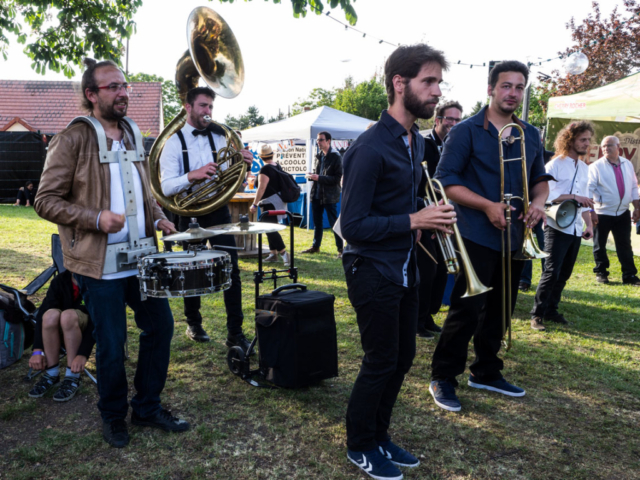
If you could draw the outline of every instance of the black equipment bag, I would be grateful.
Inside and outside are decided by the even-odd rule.
[[[338,376],[337,338],[334,311],[335,296],[323,292],[307,290],[305,285],[295,283],[280,287],[269,294],[258,296],[256,303],[256,321],[260,358],[260,367],[265,371],[266,379],[281,387],[301,387],[326,379]]]

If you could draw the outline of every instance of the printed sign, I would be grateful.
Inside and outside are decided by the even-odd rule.
[[[277,153],[276,155],[277,161],[285,171],[293,175],[298,174],[303,174],[307,172],[307,151],[306,146],[291,146],[285,150]]]

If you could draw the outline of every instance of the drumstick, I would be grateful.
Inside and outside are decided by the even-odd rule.
[[[424,251],[434,262],[436,264],[438,264],[437,260],[433,257],[433,256],[424,246],[419,240],[417,243]]]

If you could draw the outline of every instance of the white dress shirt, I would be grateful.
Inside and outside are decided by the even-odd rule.
[[[164,196],[172,196],[188,188],[191,184],[188,179],[188,172],[184,173],[182,146],[177,134],[173,134],[166,142],[160,158],[161,186]],[[194,136],[192,132],[196,129],[186,122],[181,130],[184,136],[189,158],[189,170],[194,171],[213,161],[213,156],[207,134]],[[212,133],[215,147],[218,152],[227,146],[225,137],[218,134]],[[224,171],[229,166],[225,164],[218,171]],[[201,184],[205,186],[208,181]]]
[[[588,197],[588,166],[580,160],[576,161],[570,157],[558,156],[546,164],[545,168],[547,173],[554,177],[556,181],[549,181],[549,195],[547,201],[552,202],[561,195],[566,194],[573,194]],[[552,218],[547,217],[547,222],[548,226],[567,234],[571,235],[582,236],[583,232],[583,223],[582,212],[587,211],[586,207],[578,210],[574,224],[564,228],[560,228]]]

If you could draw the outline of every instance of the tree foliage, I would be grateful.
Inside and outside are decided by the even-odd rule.
[[[336,94],[334,90],[327,90],[320,88],[314,88],[307,99],[296,101],[293,106],[292,115],[296,115],[302,113],[307,109],[311,110],[323,106],[333,106],[334,100]]]
[[[542,83],[547,91],[554,96],[567,95],[581,92],[606,85],[627,76],[640,68],[640,7],[636,0],[623,0],[623,6],[626,14],[619,13],[617,6],[608,17],[604,18],[601,14],[598,2],[593,2],[593,10],[581,24],[577,25],[572,17],[566,28],[571,30],[574,45],[559,53],[564,58],[575,52],[582,51],[589,59],[589,68],[581,75],[568,75],[564,79],[558,70],[553,71],[552,80]]]
[[[0,52],[6,61],[8,57],[9,33],[17,36],[18,43],[26,45],[24,52],[32,61],[32,67],[36,72],[44,75],[47,69],[62,73],[70,79],[75,73],[73,66],[81,66],[83,58],[89,55],[101,60],[110,59],[120,64],[121,58],[124,53],[124,43],[135,31],[135,23],[133,17],[144,1],[142,0],[0,0]],[[358,19],[350,0],[291,0],[294,17],[306,16],[308,10],[320,15],[324,12],[325,3],[331,8],[339,7],[344,11],[347,21],[353,26]],[[233,3],[235,0],[218,0],[222,3]],[[282,0],[272,0],[277,4]]]
[[[378,120],[381,113],[387,106],[386,90],[379,76],[374,75],[370,80],[356,84],[351,76],[347,77],[343,87],[327,90],[320,88],[314,88],[306,99],[297,101],[294,105],[292,115],[302,113],[306,107],[313,109],[322,106],[328,106],[355,115],[374,120]]]
[[[357,16],[350,0],[291,0],[294,18],[306,17],[307,11],[315,13],[318,15],[325,13],[325,3],[332,9],[339,7],[344,11],[346,19],[351,25],[355,25],[357,21]],[[221,3],[226,2],[231,3],[235,0],[220,0]],[[273,0],[273,3],[277,4],[281,3],[281,0]],[[248,2],[252,0],[244,0]]]
[[[243,130],[265,124],[264,116],[260,115],[259,110],[256,106],[250,106],[245,114],[238,117],[234,117],[229,114],[225,119],[225,124],[235,130]]]
[[[142,0],[31,0],[2,0],[0,4],[0,51],[6,61],[9,42],[7,32],[16,35],[18,43],[27,44],[23,52],[33,61],[31,66],[38,73],[45,74],[47,69],[63,73],[70,78],[75,74],[72,65],[81,65],[83,58],[90,54],[100,59],[110,59],[118,62],[124,50],[123,41],[135,31],[134,14],[142,4]],[[30,33],[26,32],[24,27],[29,27]]]
[[[350,77],[345,83],[345,87],[337,90],[333,107],[342,111],[373,120],[378,120],[382,111],[388,104],[386,91],[381,79],[376,74],[369,80],[358,84],[354,86]]]
[[[162,86],[163,121],[165,126],[179,113],[182,107],[177,89],[174,81],[168,80],[164,80],[164,78],[153,74],[138,73],[128,75],[128,82],[161,82]]]

